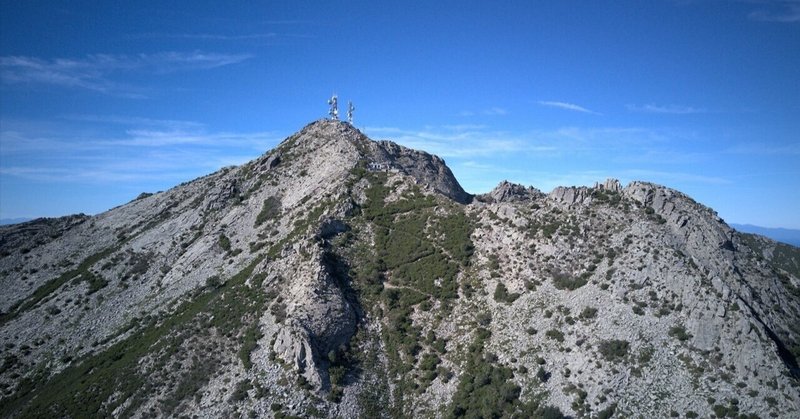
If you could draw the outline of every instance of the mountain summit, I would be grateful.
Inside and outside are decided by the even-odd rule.
[[[797,417],[800,413],[800,253],[798,249],[731,229],[715,212],[680,192],[651,183],[608,180],[593,187],[559,187],[548,194],[505,181],[487,195],[467,195],[442,159],[386,141],[374,142],[346,122],[322,120],[310,124],[257,159],[133,201],[95,216],[78,215],[0,227],[0,337],[4,352],[0,372],[0,413],[5,417],[453,417]]]

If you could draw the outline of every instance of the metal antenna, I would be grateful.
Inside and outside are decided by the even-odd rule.
[[[353,101],[348,101],[348,110],[347,114],[348,124],[349,122],[352,126],[353,120],[353,115],[355,108],[352,102]]]
[[[331,120],[338,120],[338,99],[336,94],[334,94],[327,102],[330,106],[329,114],[331,118]]]

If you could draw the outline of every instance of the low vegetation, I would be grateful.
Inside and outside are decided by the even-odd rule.
[[[268,221],[275,219],[280,213],[281,209],[281,203],[279,199],[273,196],[272,196],[264,200],[263,205],[261,210],[257,216],[255,222],[255,226],[257,227],[263,224]]]
[[[514,371],[508,367],[497,364],[497,356],[484,351],[485,344],[491,334],[487,329],[478,328],[474,342],[467,349],[467,363],[458,385],[451,404],[446,411],[446,417],[451,418],[469,417],[474,418],[529,417],[565,418],[558,408],[541,404],[540,397],[534,397],[528,402],[520,401],[521,387],[513,381]]]
[[[258,337],[258,330],[253,328],[253,313],[263,306],[266,299],[261,287],[264,274],[253,275],[253,271],[263,258],[256,258],[252,263],[219,287],[210,287],[194,299],[181,305],[171,314],[161,318],[151,317],[135,322],[140,325],[133,334],[103,350],[81,358],[47,381],[44,376],[35,374],[24,381],[13,396],[4,399],[0,412],[4,416],[41,417],[59,416],[80,417],[108,416],[125,401],[122,416],[138,407],[154,388],[165,385],[168,362],[180,354],[180,348],[196,339],[197,333],[215,331],[216,336],[241,337],[240,356],[245,366],[249,365],[249,353]],[[182,376],[162,404],[162,413],[169,416],[194,390],[201,388],[216,368],[220,366],[219,351],[207,350],[196,354],[206,356],[207,360],[198,359]],[[143,371],[140,366],[143,359],[151,359]],[[244,284],[249,278],[252,286]]]

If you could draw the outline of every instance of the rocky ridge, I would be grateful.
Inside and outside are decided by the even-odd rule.
[[[73,216],[0,227],[0,342],[5,347],[0,372],[0,411],[5,416],[202,416],[453,417],[478,415],[604,417],[727,416],[794,417],[800,408],[797,359],[800,354],[800,255],[797,249],[730,229],[713,211],[677,191],[650,183],[608,180],[593,187],[559,187],[548,194],[505,181],[487,195],[467,195],[442,159],[386,141],[374,142],[348,124],[323,120],[310,124],[256,160],[136,200],[96,216]]]

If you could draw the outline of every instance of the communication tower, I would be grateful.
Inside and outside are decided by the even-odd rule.
[[[334,94],[327,102],[330,106],[329,113],[331,120],[338,120],[338,99],[336,94]]]
[[[352,126],[353,120],[353,116],[355,108],[352,102],[353,101],[348,101],[348,107],[347,116],[348,124],[349,122]]]

